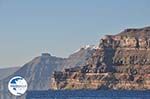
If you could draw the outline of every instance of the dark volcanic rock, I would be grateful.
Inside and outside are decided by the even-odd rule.
[[[101,39],[100,41],[99,48],[96,49],[88,59],[86,64],[82,66],[79,67],[69,68],[59,72],[54,72],[53,78],[52,79],[53,83],[51,85],[53,89],[115,89],[119,90],[120,89],[125,90],[123,89],[130,90],[145,90],[150,89],[150,36],[150,27],[144,27],[146,28],[136,29],[127,29],[117,35],[108,35]]]

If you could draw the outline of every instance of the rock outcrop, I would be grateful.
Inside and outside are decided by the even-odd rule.
[[[89,57],[91,57],[96,48],[94,45],[89,45],[82,47],[78,50],[76,51],[68,57],[66,61],[63,65],[63,67],[62,65],[63,69],[68,68],[72,68],[73,67],[85,65],[87,60],[88,60]]]
[[[144,27],[146,28],[136,29],[127,29],[120,33],[116,35],[108,35],[106,36],[100,40],[99,48],[95,49],[92,54],[87,60],[86,64],[85,65],[73,67],[65,69],[62,71],[55,71],[53,75],[51,87],[53,89],[101,89],[132,90],[145,90],[150,89],[150,27]]]
[[[81,65],[86,64],[86,62],[87,58],[91,56],[95,48],[92,47],[94,46],[86,46],[77,51],[73,54],[71,55],[67,58],[62,58],[53,56],[48,53],[42,53],[42,55],[35,58],[21,67],[12,74],[10,74],[5,78],[1,80],[0,81],[0,92],[3,94],[0,94],[0,99],[14,99],[15,97],[10,94],[7,87],[10,79],[15,76],[21,76],[25,78],[28,84],[28,91],[33,90],[48,90],[49,88],[49,83],[51,83],[51,77],[53,73],[53,72],[57,70],[57,71],[61,70],[65,68],[74,67]],[[20,97],[18,98],[20,99],[25,99],[25,95],[24,95]]]
[[[15,76],[21,76],[25,78],[28,84],[28,91],[31,90],[48,90],[49,84],[51,81],[50,82],[50,78],[52,75],[53,71],[57,70],[61,70],[60,68],[62,67],[59,67],[63,64],[66,59],[53,56],[52,56],[48,53],[42,53],[42,55],[35,58],[29,62],[24,65],[14,73],[10,75],[4,79],[0,81],[0,88],[2,95],[0,95],[1,96],[0,99],[14,99],[15,96],[11,95],[11,94],[8,90],[8,83],[11,78]],[[25,99],[25,95],[24,95],[20,97],[18,98],[20,99]]]

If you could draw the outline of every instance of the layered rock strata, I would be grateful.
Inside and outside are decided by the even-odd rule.
[[[108,35],[101,39],[98,47],[87,60],[87,64],[70,68],[65,69],[62,71],[55,71],[52,78],[51,88],[54,89],[101,89],[132,90],[146,90],[150,89],[150,27],[144,27],[146,28],[136,29],[127,29],[120,33],[116,35]]]

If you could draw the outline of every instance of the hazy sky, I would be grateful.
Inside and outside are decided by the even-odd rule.
[[[150,0],[0,0],[0,67],[14,66],[18,66],[22,65],[30,60],[36,56],[40,55],[41,52],[49,52],[53,55],[57,56],[66,57],[72,53],[83,45],[92,44],[97,44],[99,40],[103,35],[108,34],[113,34],[117,33],[126,28],[131,27],[142,27],[150,25]]]

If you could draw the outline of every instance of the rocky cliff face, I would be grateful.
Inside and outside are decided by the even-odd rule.
[[[64,68],[62,69],[68,68],[72,68],[73,67],[85,65],[87,60],[88,60],[89,57],[91,57],[93,52],[95,51],[96,47],[92,45],[87,45],[83,47],[82,47],[74,53],[69,56],[65,62],[62,67]]]
[[[137,90],[145,90],[150,89],[150,27],[145,27],[147,28],[135,29],[127,29],[117,35],[108,35],[101,39],[100,41],[99,48],[95,49],[92,54],[87,60],[86,64],[85,65],[68,68],[62,71],[58,71],[54,72],[52,80],[54,82],[50,85],[52,89],[108,89]]]
[[[64,63],[66,59],[53,56],[49,55],[51,54],[46,53],[42,53],[42,55],[35,58],[21,67],[21,68],[14,73],[10,75],[4,79],[0,81],[0,90],[2,90],[2,95],[0,95],[1,96],[0,99],[14,99],[15,96],[12,96],[10,92],[9,94],[8,88],[7,90],[8,83],[11,78],[15,76],[21,76],[25,78],[28,84],[28,90],[48,90],[50,81],[50,77],[51,77],[53,71],[58,70],[62,70],[60,69],[62,64]],[[20,99],[25,99],[25,95],[24,95],[20,97],[18,98]]]
[[[13,99],[16,97],[14,96],[13,96],[9,93],[7,88],[9,80],[13,77],[18,75],[23,77],[27,80],[28,86],[28,91],[31,90],[48,90],[49,88],[49,83],[51,83],[51,77],[53,72],[57,70],[61,70],[65,68],[74,67],[85,64],[86,61],[88,57],[90,57],[94,50],[93,46],[87,46],[89,47],[84,47],[77,51],[73,54],[71,55],[67,58],[61,58],[53,56],[52,56],[48,53],[42,53],[42,55],[35,58],[21,67],[21,68],[17,70],[12,74],[11,74],[5,78],[1,80],[0,81],[0,92],[3,94],[0,94],[0,99]],[[25,99],[25,95],[24,95],[19,98],[20,99]]]

